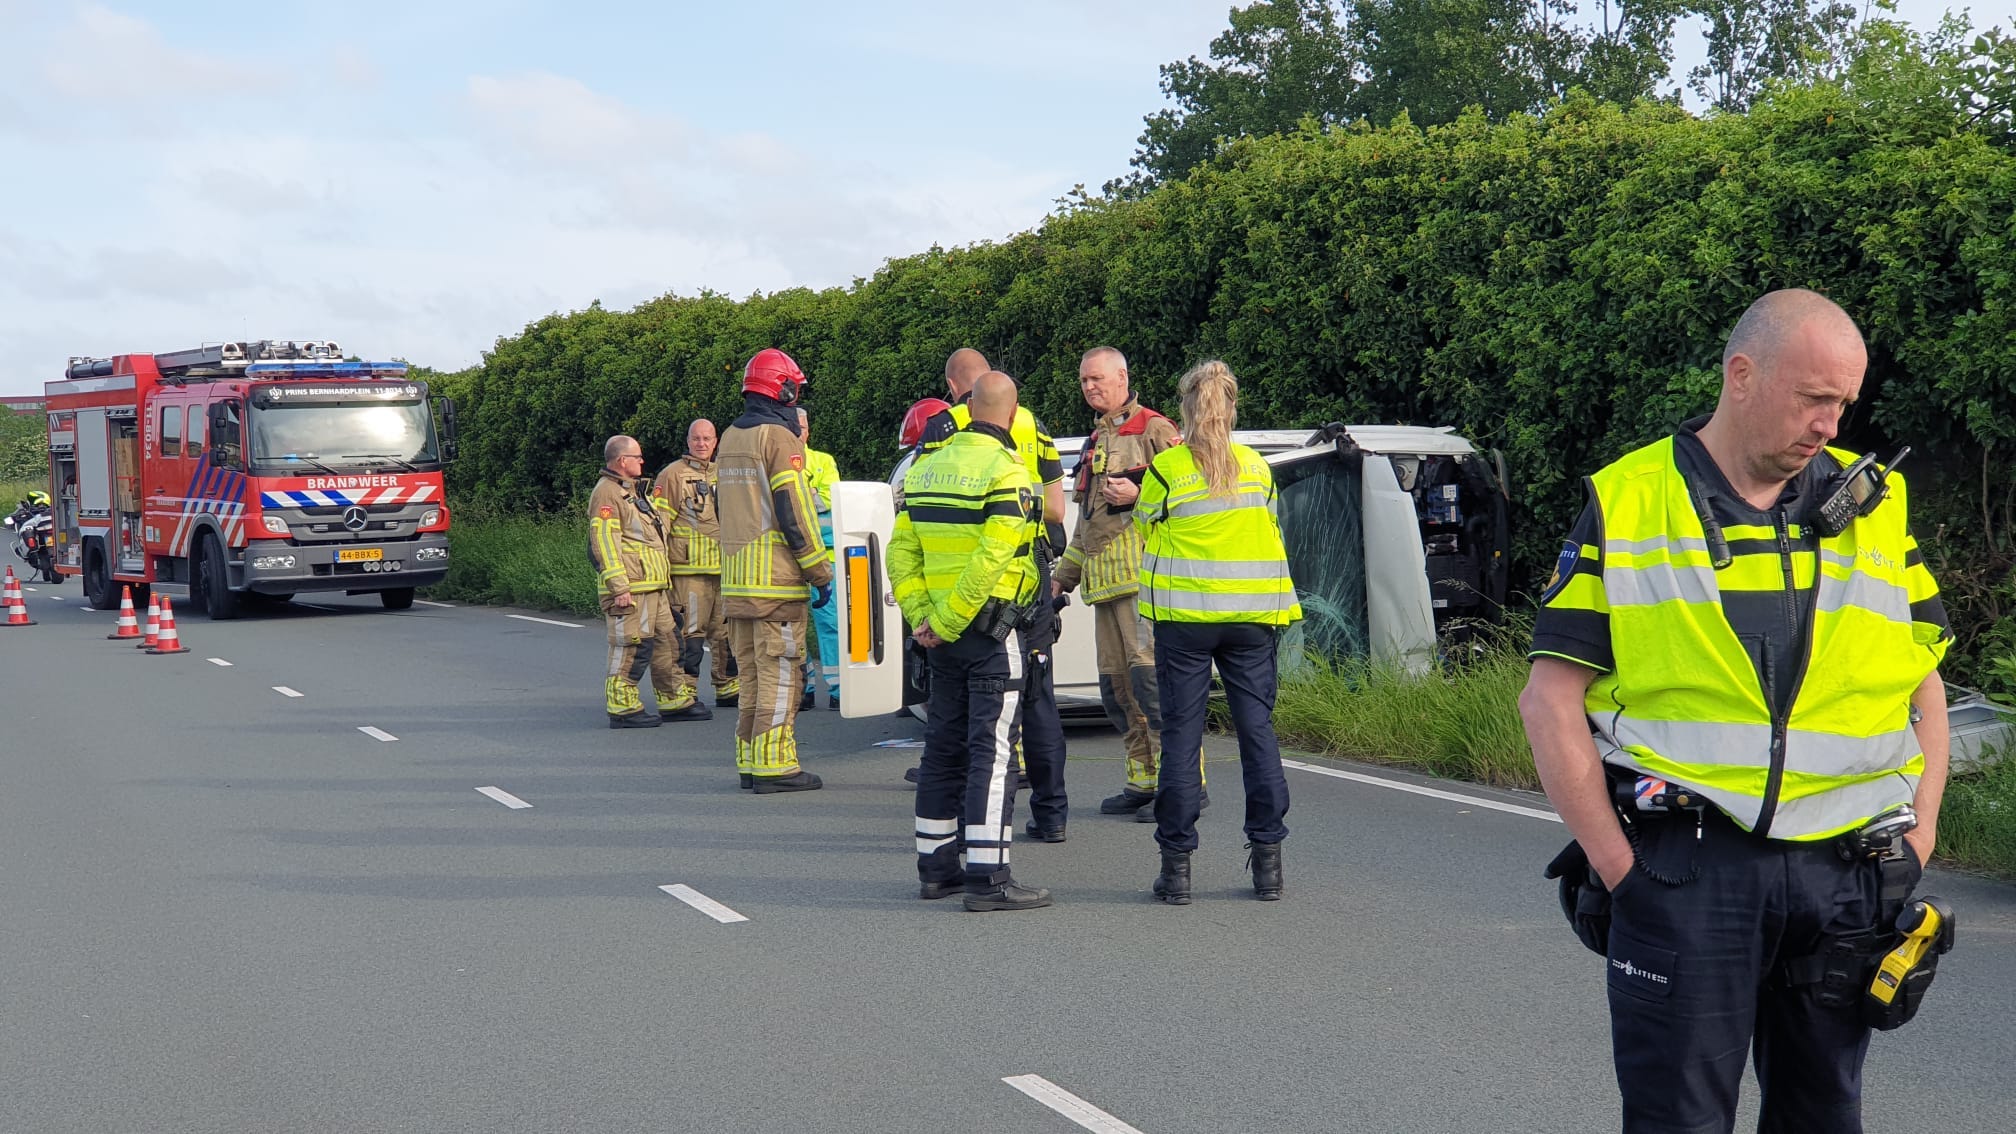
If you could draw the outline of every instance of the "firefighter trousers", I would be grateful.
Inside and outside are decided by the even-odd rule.
[[[949,882],[963,875],[968,887],[984,888],[1009,881],[1014,786],[1009,775],[1019,737],[1025,649],[1018,630],[1004,642],[974,632],[926,652],[931,669],[929,716],[915,799],[915,829],[918,871],[921,881]]]
[[[1140,794],[1156,791],[1159,741],[1162,723],[1154,662],[1153,629],[1139,616],[1137,595],[1126,595],[1094,605],[1100,695],[1108,718],[1123,735],[1127,766],[1127,787]]]
[[[719,575],[675,575],[673,581],[674,592],[681,609],[681,666],[689,688],[696,688],[698,675],[711,653],[711,679],[716,699],[738,695],[737,671],[723,613]]]
[[[605,689],[606,711],[612,716],[630,716],[646,712],[639,685],[647,671],[651,676],[657,709],[664,712],[680,712],[694,703],[691,689],[682,684],[677,633],[677,621],[670,597],[664,590],[632,594],[632,604],[627,608],[617,607],[613,596],[603,596],[600,603],[607,625],[610,650]]]
[[[798,668],[805,651],[802,622],[728,619],[728,633],[741,680],[736,746],[738,772],[763,777],[790,776],[800,771],[795,739],[795,721],[799,703]]]

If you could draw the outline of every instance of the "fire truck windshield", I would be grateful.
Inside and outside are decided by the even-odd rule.
[[[429,408],[423,400],[403,403],[256,405],[251,414],[251,459],[261,472],[271,472],[293,465],[319,466],[330,471],[346,471],[403,464],[408,469],[438,467],[438,456]]]

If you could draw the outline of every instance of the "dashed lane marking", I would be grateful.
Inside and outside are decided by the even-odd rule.
[[[288,698],[301,698],[305,694],[286,686],[272,686],[272,690]]]
[[[227,660],[216,657],[205,659],[212,664],[221,667],[230,667],[234,664]]]
[[[485,786],[474,789],[480,793],[511,809],[522,809],[531,808],[531,804],[514,795],[494,786]]]
[[[662,891],[724,924],[749,921],[747,917],[683,884],[670,884],[657,887]]]
[[[1003,1082],[1072,1121],[1081,1128],[1100,1134],[1143,1134],[1140,1130],[1061,1088],[1039,1075],[1026,1074],[1003,1078]]]
[[[516,614],[509,614],[504,617],[563,628],[582,628],[582,624],[573,623]]]
[[[1558,815],[1550,811],[1396,781],[1346,770],[1319,766],[1300,761],[1283,759],[1281,763],[1284,768],[1292,768],[1334,778],[1338,778],[1447,801],[1465,804],[1557,823],[1563,822]]]
[[[418,604],[445,609],[454,609],[456,605],[452,604],[418,599],[413,600]]]
[[[358,731],[382,742],[388,742],[397,741],[397,737],[373,726],[359,726]]]

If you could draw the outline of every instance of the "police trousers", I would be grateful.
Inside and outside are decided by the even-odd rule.
[[[988,887],[1009,881],[1014,786],[1009,774],[1019,739],[1025,653],[1020,631],[1013,631],[1004,642],[973,632],[926,652],[931,669],[929,717],[915,798],[915,829],[918,873],[922,881],[950,882],[963,873],[969,887]]]
[[[1201,750],[1214,661],[1222,682],[1238,743],[1246,797],[1245,834],[1249,843],[1277,844],[1287,837],[1288,788],[1271,719],[1278,687],[1277,658],[1279,631],[1264,624],[1160,622],[1155,627],[1154,646],[1163,717],[1161,783],[1154,804],[1157,844],[1171,851],[1193,851],[1198,845],[1196,823],[1201,810],[1202,785]]]
[[[608,628],[609,655],[605,686],[605,709],[610,716],[633,716],[647,711],[641,699],[640,683],[648,671],[660,711],[680,712],[694,703],[690,689],[683,689],[678,646],[676,614],[666,591],[631,593],[632,603],[628,608],[616,606],[613,596],[603,596],[599,603]]]
[[[1024,685],[1021,720],[1021,750],[1030,786],[1029,804],[1032,821],[1040,828],[1053,829],[1065,826],[1069,817],[1065,781],[1066,743],[1054,687],[1054,661],[1052,653],[1056,638],[1059,616],[1046,600],[1036,603],[1034,623],[1026,630]],[[1039,579],[1038,595],[1048,595],[1047,573]]]
[[[1625,1134],[1728,1134],[1733,1128],[1746,1053],[1752,1055],[1761,1090],[1760,1134],[1860,1134],[1861,1075],[1870,1035],[1854,1004],[1829,1009],[1817,1003],[1817,986],[1791,983],[1786,966],[1820,951],[1828,938],[1870,930],[1879,917],[1880,875],[1873,860],[1842,861],[1829,841],[1798,843],[1758,838],[1710,806],[1698,827],[1695,813],[1654,814],[1633,824],[1639,864],[1612,895],[1612,918],[1606,968],[1616,1074],[1622,1095]]]
[[[790,776],[800,771],[795,736],[795,721],[799,699],[797,673],[805,648],[802,623],[795,621],[774,622],[749,619],[728,619],[728,630],[741,682],[736,740],[737,772],[762,777]]]

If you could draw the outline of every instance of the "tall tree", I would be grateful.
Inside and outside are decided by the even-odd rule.
[[[1834,74],[1842,66],[1860,21],[1860,9],[1845,0],[1688,0],[1687,11],[1705,22],[1707,60],[1689,72],[1689,88],[1719,111],[1745,111],[1771,79],[1810,80]]]

